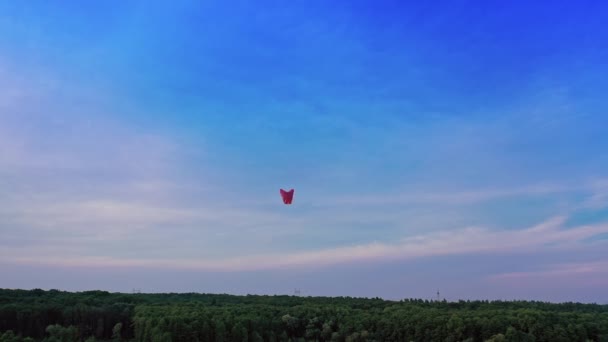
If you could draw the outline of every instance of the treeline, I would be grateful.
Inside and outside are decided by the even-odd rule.
[[[240,341],[254,342],[265,341],[350,341],[465,341],[469,342],[502,341],[565,341],[608,341],[608,305],[572,303],[557,304],[525,301],[464,301],[454,302],[411,299],[399,301],[389,301],[376,298],[267,296],[241,296],[187,293],[183,294],[128,294],[93,291],[73,293],[54,290],[0,290],[0,342],[119,341],[151,342],[178,341]]]

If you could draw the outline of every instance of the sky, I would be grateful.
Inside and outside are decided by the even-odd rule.
[[[306,296],[354,296],[393,299],[414,298],[477,299],[514,299],[608,303],[608,105],[604,92],[608,87],[608,4],[598,1],[513,1],[506,3],[467,1],[402,2],[398,1],[158,1],[37,1],[0,3],[0,288],[86,290],[252,294],[293,294],[296,287]],[[278,189],[296,189],[293,205],[283,205]]]

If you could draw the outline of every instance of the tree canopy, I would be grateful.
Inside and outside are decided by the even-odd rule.
[[[227,341],[303,341],[447,341],[533,341],[537,342],[582,341],[608,341],[608,305],[569,303],[560,304],[532,301],[459,301],[455,302],[408,299],[392,301],[375,298],[274,296],[181,293],[147,294],[110,293],[105,291],[69,292],[54,290],[0,290],[0,342],[126,341],[145,342],[168,341]]]

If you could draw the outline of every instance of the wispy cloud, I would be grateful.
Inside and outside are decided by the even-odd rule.
[[[487,277],[488,281],[493,284],[499,284],[517,287],[538,288],[542,288],[546,290],[556,287],[571,289],[575,288],[580,290],[588,288],[594,288],[605,289],[608,284],[608,260],[603,259],[601,260],[592,260],[584,262],[552,264],[547,266],[541,267],[533,271],[500,273]],[[546,284],[557,284],[551,287]],[[597,298],[603,301],[606,298]]]
[[[394,244],[379,243],[333,248],[322,250],[281,254],[251,255],[245,257],[198,260],[193,258],[185,259],[119,259],[111,257],[86,257],[72,258],[47,256],[42,257],[11,256],[6,250],[2,259],[17,263],[65,266],[137,267],[187,269],[217,271],[244,271],[301,267],[324,267],[344,263],[383,261],[392,260],[410,260],[428,257],[484,253],[494,254],[499,253],[518,253],[565,248],[570,251],[585,247],[581,240],[600,234],[608,232],[608,224],[584,226],[567,229],[561,227],[566,217],[556,217],[538,225],[521,230],[497,231],[481,228],[467,228],[455,231],[445,231],[405,238]]]
[[[603,209],[608,207],[608,180],[598,180],[593,183],[592,195],[580,205],[580,209]]]
[[[410,191],[404,190],[402,194],[388,193],[384,195],[368,195],[341,197],[331,197],[320,200],[323,204],[372,205],[409,204],[437,204],[456,205],[476,203],[495,199],[512,197],[535,196],[575,192],[587,192],[596,190],[596,182],[591,183],[566,185],[562,184],[535,184],[521,187],[474,190],[461,190],[438,192],[431,191],[425,192],[417,190]]]
[[[606,282],[608,285],[608,260],[602,260],[600,261],[593,261],[580,263],[566,263],[554,265],[550,265],[549,267],[539,270],[527,272],[513,272],[500,274],[491,276],[490,279],[496,280],[509,279],[541,278],[554,277],[558,278],[565,277],[575,277],[592,275],[596,275],[600,274],[606,276]]]

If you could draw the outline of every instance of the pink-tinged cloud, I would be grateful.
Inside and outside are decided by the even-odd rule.
[[[491,276],[487,279],[494,283],[521,285],[522,284],[531,287],[536,285],[541,286],[552,283],[559,287],[596,287],[600,286],[604,287],[608,287],[608,260],[595,261],[572,263],[563,263],[550,265],[544,268],[535,271],[515,272],[502,273]]]
[[[497,279],[519,279],[529,277],[552,277],[573,276],[593,274],[604,274],[608,275],[608,260],[602,261],[580,263],[568,263],[553,265],[546,269],[538,271],[522,272],[515,272],[505,273],[493,276],[490,278]]]
[[[565,249],[571,251],[575,251],[585,247],[581,240],[603,233],[608,233],[608,224],[589,225],[566,229],[561,226],[567,217],[556,217],[535,226],[521,230],[507,230],[497,231],[481,228],[470,228],[454,231],[445,231],[408,237],[395,244],[375,243],[284,254],[251,255],[231,258],[205,259],[188,258],[174,259],[165,258],[147,259],[124,258],[78,255],[55,257],[51,255],[42,255],[34,257],[16,256],[6,250],[0,254],[3,260],[14,263],[66,266],[111,267],[142,267],[222,271],[244,271],[301,267],[321,267],[345,263],[369,262],[393,260],[411,260],[425,257],[459,255],[477,253],[493,254],[498,253],[519,253],[546,250]]]

